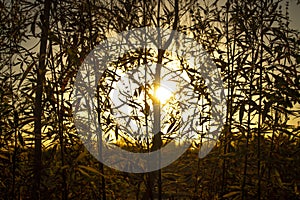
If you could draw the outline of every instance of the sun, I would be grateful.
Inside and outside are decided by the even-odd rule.
[[[155,97],[159,100],[161,104],[166,104],[167,102],[172,96],[173,95],[172,92],[165,88],[161,86],[159,87],[158,87],[155,93]]]

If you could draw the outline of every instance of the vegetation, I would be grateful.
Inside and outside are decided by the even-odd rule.
[[[289,27],[289,0],[263,0],[191,1],[167,0],[144,1],[128,0],[100,1],[91,0],[39,1],[14,0],[0,2],[0,54],[1,62],[0,86],[0,199],[182,199],[300,199],[300,128],[294,124],[299,121],[300,87],[299,81],[300,45],[299,32]],[[206,50],[219,69],[228,95],[226,121],[219,141],[209,155],[201,159],[197,158],[201,142],[195,142],[190,149],[175,162],[156,172],[141,174],[133,174],[117,171],[105,166],[94,158],[86,149],[79,138],[73,121],[71,96],[77,72],[85,58],[99,43],[111,35],[143,26],[157,26],[175,30],[192,35]],[[98,114],[105,133],[109,133],[113,130],[114,135],[108,134],[102,136],[123,140],[122,148],[134,151],[156,150],[167,140],[159,134],[145,146],[138,140],[134,142],[130,141],[124,135],[119,134],[113,119],[99,111]],[[120,58],[115,65],[128,71],[151,58],[160,64],[168,62],[167,52],[158,49],[156,54],[146,50],[130,53]],[[112,87],[108,84],[100,81],[97,91],[99,107],[108,113],[111,107],[107,100]],[[195,72],[191,75],[195,81],[191,83],[202,101],[201,107],[205,107],[205,101],[209,99],[201,75]],[[116,71],[107,70],[104,76],[114,81],[117,76]],[[209,120],[209,111],[204,111],[198,121]],[[205,133],[205,128],[198,132],[200,139]]]

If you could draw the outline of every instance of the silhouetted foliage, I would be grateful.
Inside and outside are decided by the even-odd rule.
[[[1,199],[182,199],[300,199],[300,144],[299,113],[300,95],[299,72],[300,56],[299,47],[300,41],[299,32],[289,27],[289,0],[260,0],[194,1],[162,0],[148,1],[124,0],[102,1],[83,0],[49,1],[35,1],[15,0],[0,2],[0,71],[0,195]],[[76,74],[84,59],[95,46],[113,34],[139,27],[157,26],[172,29],[191,35],[205,48],[220,71],[228,97],[227,104],[226,122],[218,143],[208,156],[202,159],[197,157],[201,142],[194,142],[192,148],[171,165],[153,173],[143,174],[129,174],[111,169],[98,162],[86,149],[80,140],[73,122],[71,95]],[[168,142],[168,134],[162,133],[162,138],[152,140],[130,140],[118,129],[112,115],[107,115],[111,108],[108,96],[112,89],[111,83],[117,80],[118,74],[115,69],[119,68],[126,72],[148,60],[162,63],[166,63],[174,59],[165,52],[158,55],[148,49],[126,54],[105,71],[97,89],[98,105],[103,110],[98,113],[106,139],[112,141],[116,138],[123,142],[115,144],[125,149],[136,152],[150,151]],[[210,98],[200,74],[190,72],[190,77],[194,78],[192,84],[203,103],[199,106],[204,110],[199,120],[203,124],[209,121],[209,111],[204,109]],[[174,121],[170,121],[169,131],[176,131]],[[200,139],[205,133],[205,128],[198,132]],[[298,120],[298,126],[290,123]],[[188,65],[181,60],[181,66]]]

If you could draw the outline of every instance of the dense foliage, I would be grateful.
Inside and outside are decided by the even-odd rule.
[[[299,81],[300,45],[299,32],[289,27],[289,1],[273,0],[261,0],[193,1],[163,0],[153,1],[117,0],[109,2],[92,0],[38,1],[12,0],[14,1],[0,1],[0,56],[1,60],[0,69],[0,192],[1,199],[188,199],[300,199],[300,128],[294,124],[299,121],[300,87]],[[207,51],[219,69],[228,95],[227,104],[226,122],[218,144],[208,156],[202,159],[197,158],[197,151],[201,144],[194,144],[192,148],[171,165],[154,174],[130,174],[116,171],[104,166],[91,156],[80,141],[73,123],[71,102],[72,88],[77,71],[87,54],[98,44],[112,34],[144,26],[159,26],[191,34]],[[120,67],[142,60],[148,51],[144,51],[125,56],[119,62]],[[109,117],[102,119],[106,129],[116,128]],[[131,143],[127,142],[124,148],[133,148]],[[105,104],[104,108],[109,110],[109,105]],[[109,86],[105,86],[104,90],[110,90]],[[109,73],[112,78],[117,74]]]

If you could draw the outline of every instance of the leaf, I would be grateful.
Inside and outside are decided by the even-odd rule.
[[[78,165],[79,168],[84,169],[91,172],[95,173],[102,176],[102,173],[101,173],[97,170],[94,168],[88,166]]]
[[[36,22],[39,12],[35,13],[33,20],[33,22],[31,24],[31,31],[34,37],[35,35],[36,37],[35,32]]]
[[[119,136],[118,131],[118,126],[116,126],[115,131],[115,135],[117,141],[118,139],[118,134]]]
[[[198,72],[196,70],[192,68],[190,68],[186,69],[190,72],[194,73]]]
[[[272,106],[272,102],[270,100],[269,102],[265,102],[264,111],[263,109],[262,116],[262,122],[264,123],[265,120],[269,111],[271,106]]]
[[[146,101],[145,104],[145,115],[148,116],[149,115],[150,107],[148,103]]]
[[[186,176],[184,179],[184,183],[187,183],[192,184],[193,182],[193,174],[192,173],[187,175]]]
[[[134,97],[138,97],[137,90],[135,90],[133,95]]]
[[[34,117],[27,117],[27,118],[23,120],[23,121],[19,123],[19,127],[22,128],[24,126],[29,124],[34,121]]]
[[[275,174],[275,176],[277,180],[280,187],[284,187],[282,182],[280,174],[276,168],[274,172]]]
[[[272,56],[273,56],[273,53],[271,48],[263,43],[262,44],[262,45],[267,52]]]
[[[175,120],[169,127],[167,130],[167,133],[169,133],[174,126],[176,122]]]
[[[65,165],[63,166],[59,169],[63,170],[71,167],[69,165]]]
[[[142,106],[136,102],[132,100],[128,100],[127,105],[132,106],[130,107],[136,108],[140,107],[141,109],[142,107]],[[137,107],[137,106],[138,106],[138,107]]]
[[[9,160],[9,158],[5,156],[0,154],[0,158],[7,160]]]
[[[19,114],[15,109],[14,114],[14,123],[16,127],[19,123]]]
[[[219,28],[215,27],[213,28],[220,34],[222,34],[221,30]]]
[[[22,83],[26,77],[27,75],[31,70],[36,63],[36,62],[35,60],[32,64],[31,62],[31,66],[30,64],[24,72],[22,78],[21,78],[19,83],[18,88],[19,89]]]
[[[232,192],[231,192],[227,194],[223,195],[223,198],[227,198],[238,194],[241,192],[238,191],[234,191]]]
[[[76,157],[75,161],[79,161],[84,157],[85,157],[87,153],[88,152],[85,151],[81,152],[77,158]]]
[[[297,55],[296,58],[297,65],[298,64],[300,63],[300,55]]]
[[[242,124],[243,117],[244,115],[245,107],[245,103],[243,100],[241,107],[240,105],[239,118],[240,124]]]
[[[240,190],[241,188],[241,186],[237,185],[231,185],[233,186],[228,186],[228,188],[233,189]]]
[[[76,169],[79,171],[84,175],[88,177],[90,177],[90,175],[83,170],[79,168]]]
[[[18,131],[18,138],[20,142],[21,145],[24,146],[25,146],[24,140],[21,133]]]

